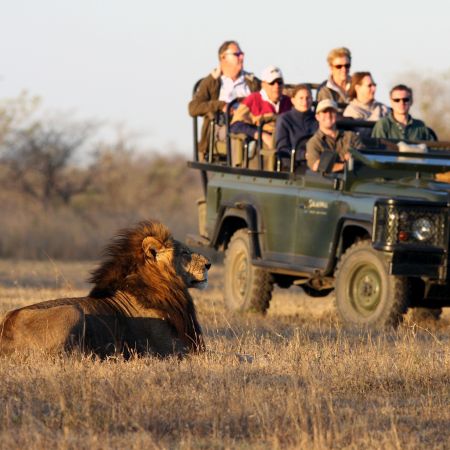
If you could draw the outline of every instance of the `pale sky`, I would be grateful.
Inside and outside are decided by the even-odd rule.
[[[378,84],[377,100],[387,102],[387,92],[399,73],[411,70],[439,73],[450,70],[450,25],[450,3],[446,1],[393,0],[363,1],[276,1],[230,0],[222,2],[195,0],[178,2],[145,0],[1,0],[0,31],[0,97],[15,97],[23,90],[42,97],[44,109],[51,111],[74,112],[79,119],[105,120],[113,124],[125,124],[128,130],[140,136],[139,145],[149,150],[156,149],[162,153],[177,150],[187,155],[192,153],[192,121],[186,112],[194,81],[210,72],[217,64],[217,49],[224,40],[236,39],[245,52],[245,68],[259,76],[262,69],[269,64],[279,65],[287,82],[322,82],[328,75],[326,56],[331,47],[348,46],[353,54],[353,71],[370,70]]]

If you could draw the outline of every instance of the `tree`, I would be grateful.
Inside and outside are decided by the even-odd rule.
[[[40,98],[36,96],[30,96],[27,91],[23,91],[18,97],[10,99],[4,99],[0,101],[0,145],[3,144],[5,139],[13,130],[17,130],[24,127],[31,121],[34,114],[41,102]]]
[[[60,202],[69,204],[73,196],[87,189],[91,181],[90,171],[82,170],[71,164],[77,153],[90,136],[93,128],[92,124],[87,123],[73,124],[36,121],[26,128],[9,130],[3,138],[3,150],[1,159],[6,169],[7,176],[3,176],[2,182],[15,187],[20,191],[38,201],[46,208],[53,204]]]

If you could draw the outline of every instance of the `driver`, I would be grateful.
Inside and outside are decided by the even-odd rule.
[[[321,154],[325,151],[337,152],[337,162],[333,164],[332,172],[338,172],[343,170],[345,161],[349,159],[348,148],[362,148],[363,145],[359,137],[355,132],[349,131],[341,131],[336,129],[336,121],[338,109],[337,103],[330,99],[326,99],[319,102],[316,109],[316,118],[320,127],[314,134],[308,142],[306,148],[306,158],[308,167],[314,171],[318,171],[319,167]]]

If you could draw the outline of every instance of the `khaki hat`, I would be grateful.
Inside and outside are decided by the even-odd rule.
[[[337,113],[338,109],[338,106],[335,101],[334,101],[331,99],[323,99],[325,100],[321,100],[317,105],[316,110],[316,114],[327,109],[334,109]]]
[[[273,65],[270,65],[263,70],[261,74],[261,80],[265,82],[270,83],[277,79],[283,79],[283,76],[281,70],[277,67]]]

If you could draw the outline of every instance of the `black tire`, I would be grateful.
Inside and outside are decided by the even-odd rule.
[[[442,308],[431,308],[421,307],[417,307],[411,309],[410,319],[415,322],[430,321],[435,321],[439,320],[443,312]]]
[[[263,269],[252,265],[251,262],[250,239],[248,229],[240,229],[234,233],[230,240],[228,247],[225,253],[225,282],[224,295],[225,305],[228,310],[239,312],[252,312],[265,313],[269,306],[272,294],[273,286],[273,279],[270,273]]]
[[[339,315],[345,324],[373,328],[379,328],[397,326],[401,321],[408,308],[408,278],[389,275],[388,263],[383,254],[373,249],[369,241],[358,241],[346,250],[337,266],[335,277],[336,305]]]

